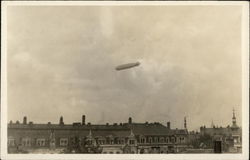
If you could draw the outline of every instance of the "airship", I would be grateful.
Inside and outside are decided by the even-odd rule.
[[[135,67],[140,65],[140,62],[136,62],[134,63],[129,63],[120,65],[115,68],[115,69],[119,71],[119,70],[123,70]]]

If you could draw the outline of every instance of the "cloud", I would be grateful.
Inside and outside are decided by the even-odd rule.
[[[240,54],[241,50],[240,21],[240,8],[229,6],[154,6],[134,7],[130,6],[122,7],[40,7],[10,6],[8,10],[8,119],[19,120],[25,115],[33,121],[45,124],[47,120],[56,123],[62,114],[67,124],[75,121],[79,121],[82,114],[87,114],[87,120],[93,123],[124,122],[131,115],[137,122],[156,121],[164,123],[171,121],[174,127],[183,128],[183,117],[187,116],[190,129],[195,129],[204,124],[209,125],[212,120],[219,125],[226,125],[230,124],[233,106],[237,109],[239,124],[241,123],[241,104],[241,59]],[[119,72],[114,69],[118,64],[140,61],[141,66]]]

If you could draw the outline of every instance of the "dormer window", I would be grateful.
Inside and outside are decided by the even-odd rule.
[[[146,141],[146,140],[143,136],[140,140],[140,143],[145,143]]]
[[[129,140],[129,144],[131,145],[135,144],[135,140]]]

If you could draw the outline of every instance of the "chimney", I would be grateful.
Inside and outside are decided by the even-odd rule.
[[[129,117],[128,122],[130,124],[132,124],[132,119],[133,118]]]
[[[63,118],[61,115],[59,123],[60,125],[64,125]]]
[[[23,124],[26,125],[27,123],[27,117],[25,115],[23,119]]]
[[[85,125],[85,115],[82,115],[82,125]]]
[[[170,122],[167,122],[167,128],[170,129],[171,129],[170,124]]]

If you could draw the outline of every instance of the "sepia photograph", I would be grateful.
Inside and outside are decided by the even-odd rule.
[[[248,123],[249,105],[249,75],[248,68],[249,62],[248,3],[242,2],[214,3],[185,3],[115,2],[90,3],[48,2],[4,2],[2,9],[2,22],[1,99],[1,159],[44,159],[48,158],[53,159],[113,159],[131,158],[148,159],[152,158],[173,159],[189,159],[193,157],[204,159],[234,159],[243,160],[248,159],[249,153]]]

